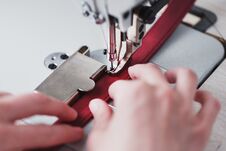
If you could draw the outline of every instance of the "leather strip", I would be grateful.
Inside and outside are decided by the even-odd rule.
[[[106,73],[97,79],[95,80],[96,84],[95,89],[83,95],[76,99],[76,103],[72,106],[77,112],[78,110],[79,115],[78,119],[72,124],[83,127],[92,119],[92,115],[89,109],[89,102],[93,99],[100,98],[108,102],[111,100],[108,94],[108,89],[110,85],[114,82],[118,80],[126,80],[130,79],[128,73],[128,67],[136,64],[147,63],[151,58],[160,48],[175,30],[176,28],[181,22],[186,13],[188,12],[194,3],[195,0],[170,0],[167,9],[159,19],[148,32],[144,38],[142,42],[142,46],[133,54],[130,60],[125,67],[121,72],[115,75],[110,75]]]

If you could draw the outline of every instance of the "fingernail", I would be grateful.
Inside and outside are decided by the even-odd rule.
[[[76,116],[77,117],[78,116],[78,112],[77,111],[73,109],[75,117]]]
[[[97,101],[96,100],[92,100],[89,106],[91,111],[95,111],[94,112],[98,111],[99,107],[99,105]]]
[[[76,119],[78,115],[78,112],[72,108],[71,109],[71,110],[70,114],[72,119]]]

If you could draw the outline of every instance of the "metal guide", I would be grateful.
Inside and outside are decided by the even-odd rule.
[[[66,61],[60,66],[42,83],[38,86],[35,90],[44,94],[66,102],[66,103],[70,103],[71,98],[72,98],[77,95],[78,95],[79,91],[86,92],[90,91],[91,90],[95,87],[95,83],[93,79],[106,70],[106,65],[103,64],[87,56],[86,56],[89,51],[88,47],[87,46],[83,46],[79,51],[74,54]]]

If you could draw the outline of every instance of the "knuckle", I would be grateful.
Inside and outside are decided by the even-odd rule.
[[[192,113],[190,108],[186,106],[182,106],[181,109],[181,113],[179,113],[183,116],[181,117],[190,117],[190,116]]]
[[[148,85],[144,82],[140,80],[138,81],[136,81],[131,87],[131,93],[135,95],[138,93],[145,93],[145,90],[147,90]]]
[[[171,101],[169,102],[175,101],[175,95],[176,91],[170,88],[168,88],[164,90],[161,94],[161,98],[164,100]]]
[[[190,78],[194,80],[197,80],[197,76],[193,70],[187,68],[183,68],[179,70],[181,71],[180,72]]]
[[[215,98],[213,101],[213,107],[215,111],[219,112],[221,108],[221,104],[219,100]]]
[[[163,94],[165,97],[169,98],[173,98],[174,94],[175,94],[175,90],[174,90],[170,88],[169,88],[165,90]]]
[[[147,87],[147,83],[141,80],[137,81],[136,82],[134,85],[134,89],[142,89]]]
[[[203,90],[198,90],[196,93],[196,98],[203,100],[209,101],[213,100],[213,96],[212,95],[209,91]]]
[[[138,98],[140,100],[147,100],[143,98],[145,98],[148,97],[151,91],[150,90],[150,86],[146,83],[140,80],[138,81],[137,81],[128,89],[130,89],[129,94],[130,92],[130,97],[132,98],[136,98],[136,99],[132,99],[132,100],[137,101]]]
[[[160,100],[161,100],[164,105],[165,103],[166,108],[164,109],[166,109],[170,112],[177,107],[178,107],[178,99],[176,97],[176,91],[172,89],[168,88],[170,89],[166,89],[162,94],[160,98]]]
[[[191,117],[193,114],[193,110],[192,105],[187,105],[187,103],[183,102],[180,101],[179,106],[179,111],[182,117],[184,117],[191,118]]]

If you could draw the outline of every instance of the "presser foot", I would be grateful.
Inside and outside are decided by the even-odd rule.
[[[123,43],[122,42],[121,50],[118,55],[120,59],[114,61],[112,65],[112,63],[113,62],[109,61],[108,53],[106,49],[95,50],[90,52],[89,57],[102,63],[107,66],[107,68],[106,72],[110,74],[115,74],[121,71],[126,64],[129,60],[132,55],[135,51],[140,45],[134,46],[132,42],[128,41]]]
[[[104,64],[104,66],[105,64],[107,68],[106,72],[110,74],[115,74],[117,73],[123,68],[127,61],[125,61],[123,60],[119,62],[115,61],[113,62],[113,66],[112,64],[108,59],[107,54],[105,49],[101,50],[95,50],[91,52],[90,53],[90,57],[95,60],[96,60]]]

